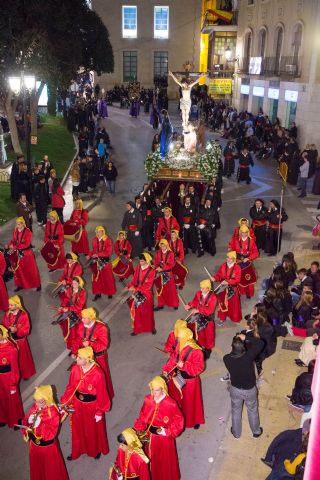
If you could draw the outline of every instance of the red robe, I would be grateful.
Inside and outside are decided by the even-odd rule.
[[[18,362],[18,351],[15,345],[12,344],[10,340],[0,344],[0,419],[0,423],[5,423],[11,428],[21,420],[23,419],[24,415],[23,407],[18,384],[20,379],[20,376]]]
[[[88,256],[89,250],[89,243],[87,233],[85,227],[87,225],[89,218],[87,210],[83,209],[82,210],[76,209],[71,213],[70,221],[82,226],[82,230],[80,238],[78,242],[72,241],[72,252],[78,254],[82,253]]]
[[[201,384],[199,376],[204,371],[204,356],[201,349],[195,349],[186,345],[180,353],[179,344],[177,344],[175,351],[163,368],[163,372],[170,372],[181,359],[184,363],[184,364],[180,371],[186,382],[185,386],[180,391],[176,386],[173,380],[171,379],[168,384],[170,394],[178,403],[184,415],[186,428],[193,428],[196,424],[205,424]],[[186,377],[193,377],[191,378],[184,378]]]
[[[61,303],[61,308],[68,308],[68,310],[76,313],[80,318],[81,314],[81,311],[86,308],[86,303],[87,295],[85,289],[79,289],[77,293],[74,293],[72,287],[69,287],[66,291]],[[63,320],[65,321],[59,323],[68,349],[71,350],[75,333],[75,327],[69,329],[69,324],[68,320]]]
[[[59,248],[59,254],[56,263],[53,265],[47,263],[48,269],[63,269],[65,261],[64,244],[64,232],[62,223],[59,221],[53,224],[49,220],[46,224],[45,229],[44,243],[50,241]],[[58,238],[54,239],[51,237],[55,236]]]
[[[0,252],[0,310],[6,311],[8,308],[8,294],[6,286],[3,277],[5,273],[6,269],[6,262],[4,256],[2,252]]]
[[[162,238],[168,239],[166,240],[170,241],[171,237],[171,230],[175,230],[180,231],[180,226],[178,222],[175,217],[171,215],[169,218],[161,217],[159,218],[159,222],[156,230],[155,237],[158,243]]]
[[[151,395],[146,395],[138,418],[134,424],[134,428],[139,431],[144,431],[148,429],[148,435],[150,439],[150,443],[145,446],[146,453],[150,459],[151,480],[180,480],[180,473],[175,438],[180,435],[183,430],[184,424],[183,416],[175,400],[167,395],[157,404]],[[156,428],[163,427],[166,432],[166,436],[159,435],[150,431],[149,424]]]
[[[164,286],[161,279],[162,286],[160,292],[157,291],[158,303],[158,307],[168,306],[170,307],[177,308],[179,304],[179,300],[176,286],[174,280],[172,272],[173,267],[175,262],[173,251],[167,250],[164,254],[160,248],[156,254],[154,262],[155,268],[160,267],[169,275],[170,279]]]
[[[116,293],[116,286],[114,277],[110,261],[109,260],[101,270],[95,270],[95,273],[92,273],[92,294],[102,294],[112,296]],[[92,246],[93,248],[89,255],[91,258],[93,254],[97,254],[99,258],[110,258],[112,254],[112,240],[108,237],[104,240],[96,237],[92,239]]]
[[[83,453],[93,458],[99,453],[106,455],[109,451],[105,420],[105,412],[109,411],[111,403],[108,394],[104,374],[100,366],[94,364],[88,372],[84,373],[82,367],[75,365],[72,368],[68,385],[61,399],[61,404],[68,404],[72,405],[75,411],[70,417],[71,430],[72,434],[72,460],[79,458]],[[90,401],[83,401],[85,395],[91,395]],[[96,422],[95,416],[103,416],[100,421]]]
[[[79,276],[82,277],[83,271],[82,266],[78,261],[72,262],[70,265],[66,260],[64,264],[63,272],[59,279],[59,282],[65,281],[66,284],[71,285],[72,281],[75,276]]]
[[[205,349],[211,350],[215,345],[215,325],[213,317],[217,302],[216,296],[213,292],[209,292],[206,297],[203,296],[201,290],[196,292],[194,299],[187,304],[192,308],[198,309],[199,313],[212,318],[209,321],[207,326],[198,333],[196,327],[196,322],[189,325],[189,327],[195,334],[195,338],[198,344]]]
[[[243,255],[249,259],[253,267],[252,261],[255,259],[259,256],[259,251],[253,238],[248,239],[244,240],[238,237],[232,237],[229,243],[229,250],[235,250],[239,256]],[[254,296],[254,286],[256,282],[250,284],[245,286],[241,286],[241,282],[240,281],[239,288],[240,295],[245,295],[250,298]],[[243,263],[244,266],[250,264],[248,263]],[[242,265],[239,259],[240,267]]]
[[[113,264],[113,272],[118,278],[122,279],[126,279],[130,277],[130,276],[134,274],[134,270],[131,258],[132,247],[130,242],[126,239],[124,240],[117,240],[114,244],[114,250],[117,257],[116,261],[114,266]]]
[[[184,247],[182,239],[178,238],[174,243],[171,239],[169,243],[170,248],[174,254],[175,262],[174,266],[172,271],[176,285],[182,288],[185,284],[185,281],[188,271],[187,267],[183,263],[184,258],[185,256],[184,251]]]
[[[110,373],[107,350],[109,346],[109,333],[108,328],[103,322],[95,322],[91,328],[86,328],[83,322],[81,321],[74,327],[74,336],[72,346],[72,353],[76,355],[79,348],[84,348],[83,341],[87,340],[94,351],[96,360],[104,372],[106,377],[107,388],[110,399],[114,398],[114,391]]]
[[[174,330],[172,330],[169,334],[166,342],[164,346],[164,351],[171,354],[175,351],[177,345],[179,340],[175,337]]]
[[[222,292],[218,294],[218,303],[219,301],[218,315],[219,319],[223,321],[228,317],[234,322],[240,322],[242,318],[241,303],[239,291],[238,286],[240,282],[241,278],[241,270],[240,266],[236,264],[232,267],[228,268],[226,261],[220,267],[214,276],[215,281],[220,282],[227,280],[229,285],[233,287],[235,293],[232,298],[228,299],[227,296],[227,288]]]
[[[41,281],[39,272],[31,246],[32,238],[32,232],[27,228],[22,229],[20,232],[15,227],[11,242],[9,243],[9,247],[15,250],[22,250],[24,255],[19,261],[18,266],[14,272],[14,282],[16,286],[24,289],[33,288],[37,288],[41,286]]]
[[[116,467],[121,471],[125,479],[129,480],[139,478],[139,480],[150,480],[149,468],[149,464],[144,461],[138,453],[134,452],[128,452],[128,456],[121,448],[118,448],[117,457],[115,463]],[[118,476],[113,468],[111,475],[111,480],[118,480]]]
[[[18,348],[18,360],[21,377],[26,380],[32,377],[36,372],[36,371],[32,355],[27,338],[30,333],[30,323],[29,316],[24,310],[19,310],[16,315],[13,314],[8,311],[6,312],[2,322],[5,327],[9,330],[9,327],[14,326],[17,328],[17,332],[11,333],[11,337],[16,341]]]
[[[32,428],[32,433],[29,437],[29,452],[30,474],[30,480],[70,480],[60,448],[58,436],[60,425],[60,415],[55,404],[41,410],[40,416],[41,420],[38,426]],[[29,419],[30,415],[37,413],[39,411],[35,403],[29,411],[22,423],[30,428]],[[49,442],[52,441],[49,445],[41,445],[42,442]]]
[[[144,271],[139,264],[135,270],[133,278],[127,287],[134,287],[136,291],[142,293],[147,299],[136,309],[133,298],[129,300],[128,303],[130,310],[132,321],[132,327],[135,334],[151,332],[155,329],[154,313],[153,308],[153,293],[152,288],[155,277],[155,270],[151,267],[147,267]]]

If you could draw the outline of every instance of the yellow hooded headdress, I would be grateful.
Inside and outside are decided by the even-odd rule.
[[[243,224],[243,225],[240,226],[239,231],[239,236],[241,236],[241,234],[246,233],[247,233],[250,238],[250,231],[248,226]]]
[[[77,284],[78,282],[80,288],[83,288],[84,286],[84,281],[80,276],[76,276],[72,278],[74,279],[73,280],[77,281]]]
[[[102,238],[104,241],[107,237],[105,228],[102,226],[97,226],[95,229],[95,231],[96,235],[99,231],[103,232],[103,234]]]
[[[177,336],[179,340],[179,348],[180,352],[187,346],[189,346],[194,349],[201,349],[201,347],[194,341],[193,336],[193,331],[188,328],[184,327],[178,329],[178,334]]]
[[[21,216],[22,217],[17,217],[16,220],[16,224],[21,223],[25,226],[23,227],[26,227],[25,219]]]
[[[171,214],[172,213],[172,209],[169,207],[164,207],[163,212],[167,212]]]
[[[207,289],[211,290],[211,281],[208,279],[206,279],[200,282],[200,288],[209,288]]]
[[[125,240],[127,237],[127,235],[125,231],[123,230],[122,230],[118,232],[116,240],[119,241],[120,241],[120,235],[123,235]]]
[[[161,239],[159,242],[159,246],[164,245],[165,245],[168,250],[171,250],[168,242],[166,239]]]
[[[248,219],[244,217],[243,217],[239,219],[238,222],[239,226],[241,226],[243,224],[247,225],[248,227],[250,223]]]
[[[181,319],[177,319],[174,325],[174,334],[176,338],[178,335],[179,330],[183,328],[187,328],[187,324],[186,320]]]
[[[77,356],[83,359],[85,359],[92,363],[94,362],[94,353],[92,347],[88,346],[89,347],[80,348],[77,353]]]
[[[55,404],[53,397],[53,393],[51,385],[42,385],[38,387],[35,387],[35,392],[33,396],[34,400],[38,401],[43,400],[47,401],[46,402],[47,406],[52,406],[50,405]]]
[[[152,257],[149,253],[145,252],[144,252],[140,255],[140,259],[144,259],[149,266],[152,264]],[[141,258],[142,257],[144,258]]]
[[[168,389],[167,384],[163,377],[159,376],[155,376],[149,383],[148,385],[151,391],[156,388],[162,388],[165,394],[167,395],[168,393]]]
[[[136,453],[143,459],[145,463],[149,463],[149,459],[148,458],[145,454],[142,448],[142,445],[134,429],[132,428],[126,428],[122,433],[123,436],[130,450],[135,452]]]
[[[83,203],[82,199],[78,198],[75,201],[75,208],[78,209],[82,210],[83,208]]]
[[[96,312],[93,308],[86,308],[81,311],[81,317],[84,318],[89,318],[91,320],[95,320],[97,319]]]
[[[175,233],[178,239],[179,237],[179,231],[175,229],[173,229],[172,228],[171,233]]]
[[[9,298],[9,305],[14,305],[18,307],[19,309],[24,311],[24,309],[23,309],[20,297],[17,295],[15,295]]]
[[[236,251],[230,251],[227,253],[227,257],[229,258],[233,258],[235,261],[237,257],[237,255]]]
[[[48,215],[49,217],[54,219],[56,221],[60,220],[59,219],[58,213],[54,210],[50,211]]]
[[[0,330],[3,337],[4,339],[5,337],[5,339],[9,337],[9,334],[7,328],[3,325],[0,324]]]
[[[66,256],[66,257],[68,256],[72,257],[71,258],[74,262],[78,261],[78,256],[74,253],[72,252],[68,252]]]

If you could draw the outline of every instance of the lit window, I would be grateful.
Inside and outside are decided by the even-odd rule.
[[[123,38],[137,38],[137,7],[135,6],[122,6],[122,34]]]
[[[169,36],[169,7],[167,6],[155,6],[154,9],[154,38],[163,39],[167,39]]]
[[[157,84],[162,84],[167,87],[168,67],[168,52],[166,51],[156,51],[158,52],[154,52],[154,83]]]

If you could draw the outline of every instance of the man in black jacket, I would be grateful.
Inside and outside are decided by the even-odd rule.
[[[48,186],[45,179],[45,175],[39,175],[39,182],[35,185],[34,192],[34,196],[36,208],[36,213],[38,225],[42,226],[46,224],[47,220],[48,200]]]
[[[224,356],[223,360],[230,376],[231,385],[230,390],[231,403],[232,423],[231,432],[235,438],[240,438],[242,430],[242,415],[243,403],[245,403],[248,413],[249,424],[254,438],[258,438],[263,433],[263,429],[260,426],[256,381],[255,364],[254,360],[262,350],[264,345],[260,339],[254,337],[250,338],[250,349],[246,350],[245,342],[246,338],[244,334],[239,334],[233,338],[232,347],[232,352]]]

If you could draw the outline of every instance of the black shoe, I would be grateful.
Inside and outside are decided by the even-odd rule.
[[[202,252],[199,252],[197,256],[199,258],[203,256],[204,254],[203,250]]]
[[[198,430],[200,428],[200,424],[196,424],[193,428],[196,430]]]
[[[262,435],[263,431],[263,429],[264,428],[260,427],[260,433],[256,434],[253,434],[253,438],[258,438]]]
[[[156,335],[157,334],[157,330],[155,328],[154,330],[153,328],[152,335]]]
[[[185,255],[189,253],[188,249],[184,249],[184,253]]]
[[[210,349],[205,349],[203,350],[204,354],[204,359],[207,360],[210,358],[212,350]]]
[[[2,422],[0,422],[0,428],[7,426],[6,425],[6,423]]]
[[[41,285],[40,286],[36,288],[37,293],[38,292],[41,291],[42,288]]]
[[[49,273],[51,273],[57,270],[55,269],[49,269]]]
[[[112,299],[112,295],[108,295],[108,299]],[[101,454],[100,453],[100,455],[101,455]]]
[[[196,252],[196,250],[192,250],[192,253],[195,254]]]
[[[174,310],[178,310],[178,307],[174,307]]]
[[[295,362],[297,366],[302,367],[306,367],[306,365],[299,359],[295,359]]]
[[[246,298],[249,299],[251,298],[249,294],[246,294]]]
[[[232,428],[231,426],[230,431],[231,433],[235,439],[237,439],[241,437],[236,437],[233,432]]]
[[[138,335],[137,334],[133,332],[129,335],[134,336]]]
[[[183,289],[183,286],[179,286],[178,289],[181,290]]]
[[[101,452],[100,452],[93,458],[98,459],[101,457]]]
[[[159,307],[154,307],[154,311],[158,311],[163,309],[165,307],[161,307],[157,306]]]
[[[72,455],[68,455],[70,456],[67,456],[67,460],[70,461],[74,460],[72,459]]]
[[[14,292],[18,292],[18,291],[22,290],[22,287],[16,287],[14,290]]]
[[[99,299],[100,297],[101,299],[101,294],[96,294],[92,300],[93,301],[95,301]]]
[[[267,466],[271,468],[273,468],[273,462],[270,461],[270,462],[263,458],[259,459]]]
[[[298,198],[302,198],[306,197],[306,194],[302,194],[298,195]]]

